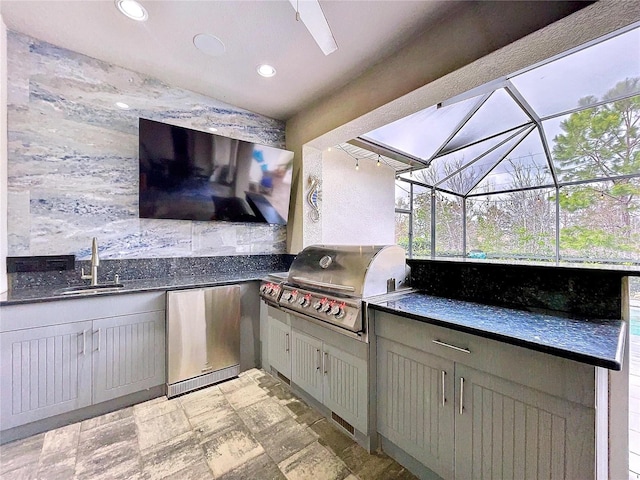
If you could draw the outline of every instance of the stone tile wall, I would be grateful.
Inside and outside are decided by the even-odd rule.
[[[99,238],[101,258],[132,258],[205,256],[285,253],[286,227],[266,225],[143,219],[138,218],[138,118],[142,117],[200,130],[215,126],[218,134],[277,147],[284,148],[284,122],[265,117],[192,92],[170,86],[159,80],[40,41],[15,32],[8,33],[8,256],[74,254],[81,260],[89,257],[92,236]],[[114,102],[123,102],[131,106],[130,110],[120,110]]]

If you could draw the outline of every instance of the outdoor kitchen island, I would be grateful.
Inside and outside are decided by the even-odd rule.
[[[369,316],[376,345],[375,358],[371,358],[372,376],[376,383],[376,426],[384,450],[422,478],[608,478],[607,466],[609,429],[609,373],[624,369],[626,326],[621,313],[624,297],[623,272],[489,264],[460,261],[410,261],[412,285],[420,290],[391,300],[369,303]]]

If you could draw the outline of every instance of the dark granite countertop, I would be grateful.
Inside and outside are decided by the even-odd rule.
[[[433,296],[417,292],[389,300],[370,303],[371,308],[428,323],[496,340],[588,364],[613,370],[621,370],[626,324],[623,320],[580,318],[570,318],[548,314],[537,313]]]
[[[30,288],[22,288],[0,294],[0,306],[82,298],[107,295],[116,295],[140,292],[162,290],[166,291],[180,289],[216,286],[259,280],[274,272],[270,271],[247,271],[249,272],[222,273],[204,276],[192,276],[129,280],[122,280],[124,286],[116,291],[110,290],[102,292],[95,291],[66,295],[61,294],[64,287],[59,286],[42,286]]]

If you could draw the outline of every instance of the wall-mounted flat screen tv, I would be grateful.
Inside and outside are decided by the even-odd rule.
[[[292,178],[293,152],[146,119],[139,118],[139,214],[140,218],[178,219],[204,221],[259,222],[282,225],[287,224]]]

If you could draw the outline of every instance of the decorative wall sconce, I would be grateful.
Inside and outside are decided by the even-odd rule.
[[[318,177],[311,175],[308,178],[308,191],[306,197],[307,202],[310,207],[308,215],[311,221],[316,222],[320,221],[320,213],[319,202],[321,198],[320,181]]]

